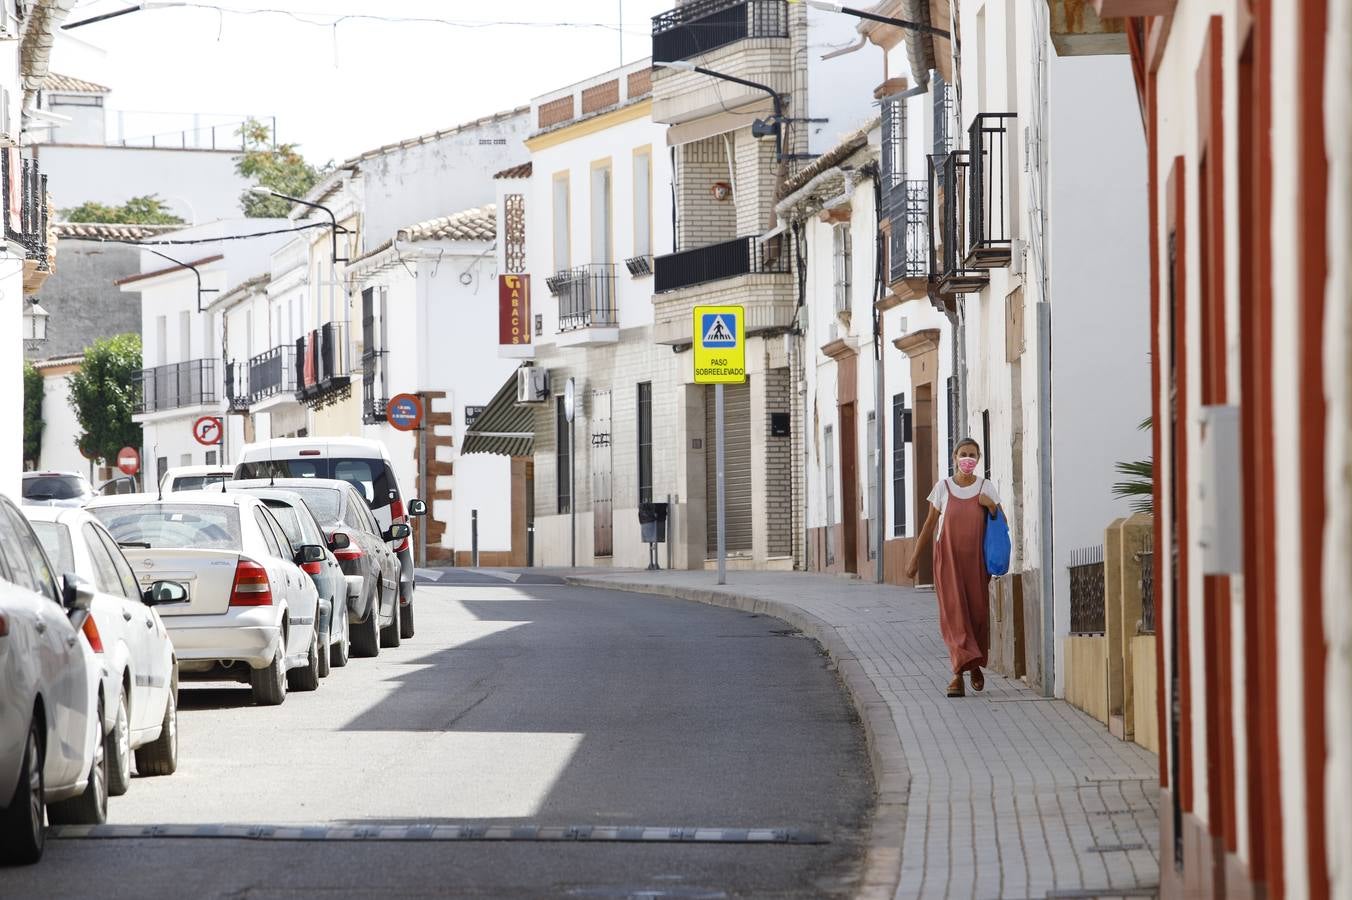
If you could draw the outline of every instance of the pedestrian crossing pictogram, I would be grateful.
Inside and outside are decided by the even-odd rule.
[[[735,318],[724,314],[704,314],[703,319],[703,343],[706,348],[730,348],[736,346],[736,325]],[[732,318],[731,325],[726,319]]]

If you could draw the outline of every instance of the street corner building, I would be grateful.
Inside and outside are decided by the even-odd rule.
[[[1352,512],[1348,507],[1352,378],[1349,310],[1352,282],[1352,8],[1340,0],[1246,0],[1242,2],[1099,0],[1104,23],[1117,21],[1128,39],[1147,145],[1154,489],[1154,590],[1159,696],[1161,895],[1220,897],[1352,897],[1352,609],[1346,589],[1352,572]]]

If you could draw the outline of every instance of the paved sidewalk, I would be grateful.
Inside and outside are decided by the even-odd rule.
[[[939,631],[934,593],[802,573],[728,572],[728,586],[718,587],[712,572],[588,570],[569,572],[570,582],[665,594],[761,612],[782,618],[821,641],[835,661],[865,721],[880,794],[862,896],[974,898],[1113,897],[1153,896],[1158,880],[1157,759],[1139,746],[1114,739],[1102,725],[1062,701],[1044,699],[1018,681],[988,673],[985,693],[951,701],[943,693],[951,675]]]

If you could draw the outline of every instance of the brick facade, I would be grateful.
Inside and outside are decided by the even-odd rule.
[[[720,183],[731,185],[734,169],[729,163],[728,152],[729,144],[720,136],[690,143],[678,149],[676,171],[678,212],[677,227],[678,248],[685,250],[729,240],[738,235],[737,199],[731,196],[724,200],[716,199],[713,188]]]
[[[595,113],[610,107],[615,106],[619,103],[619,80],[615,79],[584,89],[581,94],[581,112],[583,116]]]
[[[557,125],[574,118],[575,114],[574,98],[571,94],[540,105],[537,118],[537,127],[542,129]]]

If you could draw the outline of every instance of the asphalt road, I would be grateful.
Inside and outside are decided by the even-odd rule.
[[[135,780],[128,795],[110,801],[110,823],[125,825],[321,825],[313,841],[208,838],[54,839],[38,867],[0,870],[0,895],[7,897],[240,898],[482,896],[660,897],[847,896],[859,874],[872,791],[862,734],[841,687],[818,647],[777,620],[675,600],[449,572],[418,590],[418,637],[332,674],[314,694],[291,694],[281,708],[255,708],[243,687],[185,685],[182,691],[180,771],[167,778]],[[468,824],[487,826],[638,826],[719,829],[782,828],[819,837],[816,844],[748,844],[737,831],[712,831],[726,840],[678,843],[548,841],[336,840],[333,826],[392,826],[385,834],[410,834],[400,826]]]

